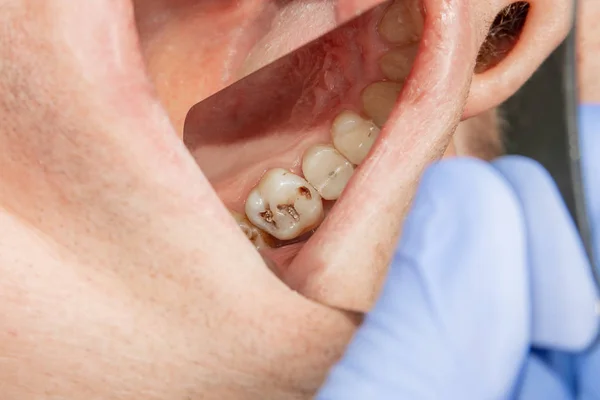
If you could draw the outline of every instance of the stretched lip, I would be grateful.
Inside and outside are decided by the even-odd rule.
[[[357,170],[334,208],[319,228],[306,243],[289,246],[300,250],[280,276],[291,288],[318,302],[342,309],[361,312],[368,311],[376,299],[385,276],[385,269],[373,266],[375,261],[386,265],[393,253],[400,223],[412,196],[411,188],[418,179],[426,165],[431,159],[432,149],[445,147],[462,113],[463,100],[467,97],[477,52],[472,36],[468,2],[461,0],[423,0],[425,14],[425,28],[415,64],[391,115],[369,156]],[[199,126],[216,135],[232,135],[231,130],[242,131],[249,123],[266,127],[274,123],[272,113],[261,104],[253,100],[256,92],[270,87],[272,75],[297,52],[313,44],[314,40],[197,104],[189,111],[184,128],[184,141],[188,147],[196,147],[194,131]],[[366,4],[377,6],[383,1],[354,1],[355,9],[370,11]],[[340,15],[348,17],[356,15],[346,11]],[[316,35],[316,41],[331,30]],[[387,215],[383,210],[400,210]]]
[[[478,49],[474,37],[468,2],[461,0],[422,0],[425,17],[424,29],[416,60],[392,112],[369,155],[356,171],[332,212],[293,260],[283,278],[290,287],[317,302],[348,311],[366,312],[371,309],[378,296],[387,272],[387,268],[396,248],[401,223],[411,201],[416,184],[427,165],[435,157],[441,157],[463,113],[463,108],[468,95]]]

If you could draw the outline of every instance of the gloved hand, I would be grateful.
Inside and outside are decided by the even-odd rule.
[[[425,174],[403,232],[403,236],[380,299],[351,343],[345,356],[333,370],[317,399],[412,399],[497,399],[508,398],[541,399],[600,398],[600,350],[597,345],[588,353],[573,357],[592,343],[597,334],[596,290],[581,241],[550,177],[537,163],[521,157],[505,157],[491,164],[469,159],[443,161],[431,167]],[[581,108],[585,176],[593,230],[600,231],[600,106]],[[600,250],[600,240],[596,236],[596,251]]]

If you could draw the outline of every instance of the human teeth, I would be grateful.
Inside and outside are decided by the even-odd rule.
[[[278,239],[283,240],[291,240],[317,227],[322,221],[324,217],[322,199],[318,192],[303,178],[284,169],[276,168],[266,172],[258,184],[250,193],[246,201],[245,209],[247,217],[254,225]]]
[[[379,25],[379,32],[382,37],[389,42],[395,44],[405,44],[417,42],[421,36],[423,29],[423,17],[421,11],[421,4],[420,0],[396,0],[386,11]]]
[[[315,145],[307,150],[303,156],[302,167],[303,174],[307,181],[318,191],[322,198],[329,200],[335,200],[339,198],[351,177],[354,171],[353,165],[333,147],[326,145]]]
[[[371,121],[366,120],[356,113],[349,111],[344,111],[335,118],[332,127],[332,137],[335,148],[347,159],[352,163],[356,165],[360,164],[368,154],[377,138],[381,130]]]
[[[397,100],[399,94],[403,87],[402,83],[387,81],[383,81],[374,83],[368,86],[363,90],[362,97],[363,108],[365,112],[373,121],[377,126],[382,127],[387,120]]]
[[[268,242],[270,241],[266,234],[260,231],[256,226],[252,225],[246,216],[236,212],[230,211],[231,214],[237,223],[239,227],[247,237],[255,246],[259,250],[260,250],[266,247],[271,247]]]
[[[414,45],[401,48],[396,48],[383,55],[379,62],[380,68],[385,77],[393,81],[399,82],[403,82],[409,74],[417,54],[418,46]]]

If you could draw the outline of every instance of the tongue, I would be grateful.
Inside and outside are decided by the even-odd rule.
[[[468,93],[477,52],[469,14],[469,2],[462,0],[425,0],[426,19],[424,33],[416,62],[392,113],[369,157],[358,169],[335,208],[291,264],[283,278],[290,286],[310,298],[334,307],[356,311],[367,311],[372,305],[379,291],[396,244],[401,222],[414,193],[415,183],[428,163],[442,155],[460,118]]]

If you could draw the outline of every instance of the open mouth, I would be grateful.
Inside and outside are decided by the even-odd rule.
[[[432,141],[431,123],[415,117],[409,124],[398,120],[399,110],[411,103],[430,96],[447,104],[436,92],[443,90],[441,82],[461,82],[453,79],[435,77],[453,72],[445,60],[440,66],[439,46],[448,48],[444,58],[454,60],[459,57],[452,43],[446,43],[435,31],[442,28],[448,36],[448,28],[434,25],[447,19],[459,19],[460,8],[449,3],[441,16],[417,0],[387,1],[305,47],[292,56],[279,59],[316,31],[326,32],[335,26],[338,14],[337,1],[312,3],[283,1],[266,12],[258,7],[251,19],[260,21],[259,34],[249,24],[243,54],[230,63],[233,80],[257,70],[245,83],[207,100],[210,104],[191,108],[185,123],[184,142],[238,224],[274,272],[293,288],[314,298],[324,294],[327,283],[312,284],[321,271],[331,271],[332,259],[322,255],[328,251],[323,242],[373,223],[362,235],[373,235],[362,242],[369,247],[372,260],[360,279],[369,293],[353,305],[327,297],[326,302],[346,308],[364,309],[373,298],[384,272],[380,266],[391,254],[386,243],[396,241],[402,214],[393,209],[405,209],[410,200],[397,195],[398,191],[408,192],[415,183],[425,161],[407,163],[416,156],[410,148],[417,138],[427,144],[429,152],[435,146],[434,159],[441,156],[450,139],[449,129],[460,117],[460,110],[452,110],[449,115],[440,114],[435,131],[447,130]],[[396,180],[390,186],[380,181],[372,169],[384,169],[391,142],[406,146],[404,160],[396,159],[383,180]],[[464,83],[476,56],[464,57]],[[316,26],[303,36],[302,18]],[[452,89],[453,96],[466,97],[466,88]],[[359,269],[361,265],[345,260],[345,269]],[[420,64],[412,68],[418,53],[422,53]],[[424,28],[426,19],[430,19],[428,36]],[[443,74],[431,73],[432,68],[445,70]],[[277,59],[268,69],[259,68]],[[390,193],[376,191],[389,186]],[[398,102],[399,96],[413,99]],[[425,80],[419,79],[418,73],[427,75]],[[356,204],[367,196],[373,199]],[[438,49],[435,60],[430,52]],[[349,279],[339,277],[347,286]],[[446,86],[443,97],[450,94]]]
[[[204,21],[220,22],[220,30],[202,38],[205,61],[212,78],[203,85],[206,104],[192,108],[185,119],[184,142],[243,232],[262,255],[266,263],[288,286],[321,303],[356,311],[366,311],[376,297],[394,249],[402,221],[421,173],[428,163],[442,157],[461,118],[480,44],[475,42],[467,2],[456,0],[334,1],[302,1],[281,0],[266,2],[205,1]],[[350,15],[374,5],[373,9],[332,32],[341,15]],[[246,83],[209,97],[220,89],[251,74]],[[316,41],[289,57],[279,58],[316,37]],[[237,95],[223,96],[234,89]],[[224,20],[223,10],[230,10]],[[193,17],[182,15],[179,20]]]
[[[319,227],[347,186],[355,171],[366,158],[393,108],[414,61],[423,27],[423,15],[418,2],[405,0],[382,5],[305,46],[291,57],[280,59],[266,69],[253,74],[251,78],[192,109],[188,115],[183,140],[244,232],[278,274],[282,274],[306,242]],[[267,35],[259,39],[242,63],[241,71],[252,71],[290,51],[308,35],[296,35],[290,41],[290,29],[299,29],[289,18],[298,18],[292,10],[300,3],[290,3],[273,14]],[[318,5],[319,30],[335,27],[335,3],[327,2]]]

